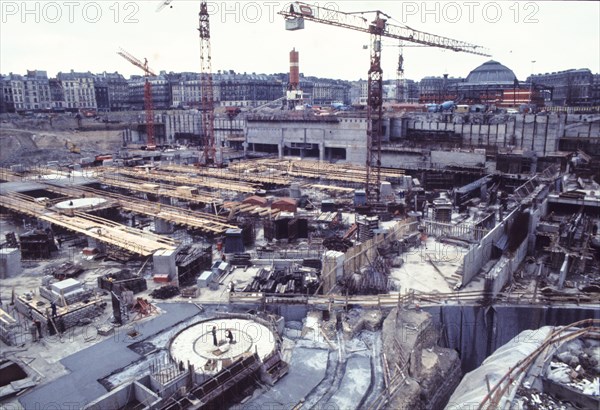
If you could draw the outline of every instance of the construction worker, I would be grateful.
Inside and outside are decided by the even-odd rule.
[[[37,336],[38,334],[37,327],[34,321],[33,321],[30,326],[29,329],[32,339],[33,342],[37,342],[38,338]]]
[[[52,300],[50,307],[51,305],[51,310],[52,318],[55,318],[57,315],[57,306],[55,302],[53,301]]]
[[[42,339],[43,335],[42,336],[42,331],[41,322],[39,320],[35,319],[34,322],[35,327],[37,330],[39,337],[39,339]]]
[[[230,281],[229,284],[229,288],[230,294],[233,294],[235,291],[235,287],[233,281]]]
[[[217,334],[217,330],[216,326],[213,326],[211,331],[213,338],[213,342],[214,346],[218,346]]]
[[[426,249],[427,249],[427,236],[425,232],[423,231],[420,236],[421,246]]]
[[[226,337],[229,341],[230,345],[231,344],[234,342],[234,338],[232,333],[231,330],[228,329],[226,332]]]

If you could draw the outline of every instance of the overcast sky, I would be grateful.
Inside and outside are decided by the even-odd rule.
[[[198,28],[199,1],[176,0],[158,12],[159,0],[118,1],[114,0],[68,0],[44,1],[0,0],[0,73],[24,73],[29,69],[47,70],[50,77],[61,71],[120,72],[127,77],[141,72],[115,53],[121,47],[140,59],[147,58],[153,70],[198,72],[200,66]],[[426,1],[322,1],[317,4],[348,12],[379,9],[392,17],[391,24],[405,24],[415,29],[487,47],[493,58],[512,69],[521,81],[531,73],[558,71],[573,68],[589,68],[595,73],[600,72],[600,2],[520,1]],[[231,69],[237,72],[262,73],[288,72],[288,53],[294,46],[300,53],[300,71],[306,75],[353,80],[366,77],[369,63],[369,51],[362,48],[370,40],[367,34],[307,21],[305,30],[293,32],[284,31],[284,18],[276,13],[290,3],[273,1],[210,1],[213,71]],[[404,49],[405,78],[418,80],[425,76],[447,74],[461,78],[490,58],[426,47]],[[394,79],[398,56],[397,40],[384,40],[390,46],[383,49],[384,79]]]

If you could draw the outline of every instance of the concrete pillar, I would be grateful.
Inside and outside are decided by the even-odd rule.
[[[177,275],[176,256],[177,252],[174,250],[159,250],[153,254],[153,263],[154,273],[159,274],[165,274],[169,275],[169,280],[173,281],[177,279]]]
[[[168,234],[173,233],[174,229],[174,228],[173,224],[163,219],[159,218],[154,218],[154,229],[155,233],[160,234]]]
[[[324,161],[325,157],[325,144],[321,142],[320,144],[319,142],[319,159],[320,161]]]
[[[91,237],[87,237],[87,241],[88,247],[93,248],[99,249],[101,251],[105,248],[104,243],[96,239]]]
[[[16,276],[22,274],[21,251],[17,248],[4,248],[0,250],[0,279],[3,279]]]
[[[558,285],[559,289],[563,289],[564,283],[566,279],[569,268],[569,255],[566,255],[563,263],[560,269],[559,276],[559,281]]]
[[[390,140],[391,128],[392,124],[390,118],[385,118],[382,120],[382,124],[385,131],[382,136],[381,138],[381,142],[389,142]]]
[[[302,150],[301,148],[300,153],[301,159],[304,159],[306,146],[307,142],[307,130],[308,129],[304,128],[303,145]]]
[[[530,173],[532,173],[532,174],[537,172],[537,156],[534,156],[532,159],[531,167],[530,169]],[[541,170],[539,171],[544,171],[542,170]]]
[[[284,136],[284,131],[282,127],[280,137],[280,141],[278,145],[278,155],[280,159],[283,158]]]

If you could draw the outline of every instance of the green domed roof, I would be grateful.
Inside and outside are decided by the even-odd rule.
[[[465,81],[468,84],[508,84],[512,85],[516,79],[516,77],[512,70],[494,60],[490,60],[470,72]]]

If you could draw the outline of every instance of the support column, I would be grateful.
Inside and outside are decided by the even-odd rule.
[[[154,232],[157,234],[168,234],[173,233],[174,229],[173,224],[163,219],[156,217],[154,219]]]
[[[284,131],[282,127],[280,137],[280,141],[278,145],[278,155],[279,159],[282,159],[283,157],[284,151],[283,146],[284,148]]]
[[[154,220],[154,229],[155,233],[160,234],[168,234],[173,233],[174,229],[174,225],[171,223],[161,218],[155,217]],[[167,197],[161,196],[158,200],[160,204],[172,205],[171,198]]]
[[[159,250],[153,254],[153,265],[155,274],[168,274],[169,280],[178,284],[177,270],[176,259],[177,252],[174,250]]]
[[[564,285],[564,283],[567,277],[569,269],[569,255],[565,255],[565,258],[559,272],[559,278],[558,289],[562,289]]]
[[[320,161],[324,161],[325,157],[325,144],[321,142],[320,144],[319,142],[319,159]]]

